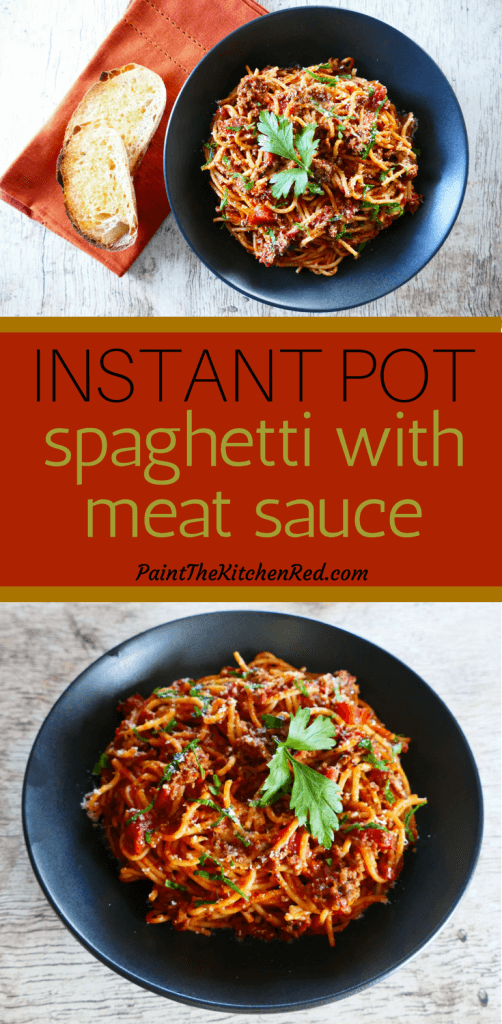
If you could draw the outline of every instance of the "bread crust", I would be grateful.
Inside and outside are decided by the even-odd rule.
[[[65,210],[74,229],[90,244],[111,251],[122,251],[135,243],[138,230],[136,202],[132,177],[136,173],[161,120],[166,101],[166,91],[163,81],[156,73],[141,65],[130,63],[119,68],[102,72],[98,81],[90,87],[71,116],[66,128],[62,147],[57,160],[56,174],[65,196]],[[107,209],[110,188],[117,190],[117,182],[111,179],[105,164],[100,164],[98,151],[90,159],[87,177],[85,171],[85,154],[77,152],[82,141],[75,138],[83,131],[85,140],[106,149],[111,147],[117,156],[117,174],[121,179],[123,188],[122,203],[123,219],[116,222],[115,231],[118,237],[113,237],[114,214]],[[99,185],[96,179],[96,195],[92,195],[93,176],[104,180],[103,194],[99,197]],[[89,197],[98,210],[94,224],[89,207]],[[106,238],[107,228],[111,238]],[[99,144],[96,135],[96,129],[99,135]]]

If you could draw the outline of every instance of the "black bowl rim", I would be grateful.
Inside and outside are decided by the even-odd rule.
[[[447,923],[464,895],[472,879],[478,860],[483,837],[484,819],[484,806],[482,790],[478,769],[468,741],[458,722],[443,700],[432,687],[399,658],[360,635],[313,617],[296,615],[292,613],[255,609],[223,609],[212,612],[205,612],[173,619],[142,631],[114,646],[85,668],[65,689],[49,711],[36,735],[26,766],[22,790],[22,824],[26,847],[35,876],[45,896],[63,923],[80,944],[105,966],[140,987],[180,1003],[205,1009],[238,1013],[277,1013],[289,1010],[295,1012],[329,1004],[365,990],[382,981],[411,961],[426,948]],[[32,847],[26,815],[26,801],[30,768],[36,748],[50,717],[69,692],[96,666],[123,647],[167,626],[204,618],[211,619],[215,614],[242,615],[247,613],[268,617],[278,617],[330,627],[347,636],[362,640],[370,647],[391,657],[398,666],[402,666],[418,680],[442,706],[463,741],[475,784],[477,800],[476,838],[464,881],[443,920],[438,923],[410,955],[405,956],[374,978],[329,997],[310,999],[277,1005],[238,1006],[234,1004],[197,999],[163,989],[143,978],[139,978],[96,948],[92,943],[85,939],[69,921],[46,885],[41,876]]]
[[[168,182],[167,165],[167,156],[170,128],[177,108],[182,99],[185,88],[207,59],[216,50],[254,22],[247,22],[227,35],[209,50],[188,76],[173,105],[166,129],[163,156],[163,165],[165,186],[171,210],[181,234],[189,247],[210,272],[234,290],[262,304],[294,312],[317,314],[338,312],[359,307],[380,299],[402,287],[426,267],[446,241],[454,226],[459,215],[465,196],[468,181],[469,163],[469,144],[465,120],[458,99],[446,76],[437,63],[423,48],[403,32],[386,22],[361,12],[323,5],[288,8],[282,10],[268,13],[255,20],[264,21],[277,18],[291,16],[293,12],[306,11],[313,15],[318,11],[340,11],[366,21],[384,25],[395,34],[413,44],[434,65],[450,91],[459,116],[463,142],[464,160],[462,188],[455,208],[452,212],[449,224],[442,238],[418,270],[414,270],[397,285],[383,290],[361,302],[315,310],[303,306],[299,307],[287,305],[283,302],[263,299],[250,290],[229,282],[225,276],[214,269],[187,235],[179,219],[173,204]]]

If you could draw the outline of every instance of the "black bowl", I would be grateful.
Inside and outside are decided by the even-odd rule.
[[[27,846],[35,873],[48,899],[73,934],[102,962],[135,983],[182,1002],[229,1012],[267,1012],[304,1009],[344,997],[379,981],[420,951],[444,924],[464,892],[475,866],[482,834],[482,799],[476,767],[464,735],[443,702],[411,669],[368,641],[322,622],[284,614],[237,610],[205,614],[167,623],[122,643],[85,670],[60,697],[38,734],[27,766],[23,795],[23,817]],[[346,668],[357,675],[363,697],[390,728],[412,737],[411,749],[403,761],[414,792],[429,799],[420,811],[417,849],[405,858],[405,866],[387,905],[376,904],[338,936],[333,950],[324,937],[304,937],[291,944],[248,939],[240,943],[231,933],[217,932],[210,937],[176,932],[169,926],[149,926],[144,921],[149,883],[120,884],[117,865],[106,849],[100,834],[80,808],[81,797],[95,785],[90,770],[112,735],[117,722],[116,703],[139,688],[146,696],[158,684],[185,676],[196,677],[229,663],[237,647],[246,659],[267,648],[292,663],[316,671]]]
[[[447,238],[461,207],[467,181],[468,145],[463,117],[453,91],[434,61],[405,35],[381,21],[359,13],[330,7],[290,8],[249,22],[222,40],[200,62],[186,81],[173,109],[166,133],[164,161],[167,192],[174,216],[188,244],[207,267],[230,286],[261,302],[300,312],[327,312],[347,309],[379,298],[404,284],[427,264]],[[420,125],[414,139],[421,150],[416,188],[425,198],[416,214],[406,214],[366,247],[360,260],[344,259],[335,277],[327,278],[305,271],[298,275],[291,269],[261,266],[221,225],[213,223],[216,201],[208,173],[201,170],[204,159],[201,143],[207,139],[218,99],[228,95],[245,73],[245,67],[309,65],[331,57],[353,56],[359,75],[383,82],[398,110],[413,111]]]

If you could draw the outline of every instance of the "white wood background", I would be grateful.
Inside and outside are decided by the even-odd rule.
[[[0,1019],[3,1024],[190,1024],[213,1024],[223,1022],[301,1024],[419,1024],[425,1019],[437,1024],[494,1024],[500,1020],[498,980],[499,952],[499,733],[498,728],[499,682],[498,668],[500,607],[494,604],[362,603],[329,603],[263,604],[263,609],[291,611],[327,621],[361,635],[392,652],[424,677],[445,701],[467,735],[479,768],[484,792],[486,821],[481,858],[469,889],[447,925],[426,950],[390,978],[364,992],[327,1007],[273,1016],[236,1015],[187,1007],[140,989],[100,964],[68,932],[45,899],[32,872],[22,837],[20,803],[23,773],[35,735],[58,696],[81,670],[111,647],[142,630],[168,620],[216,607],[207,604],[118,603],[112,604],[0,604],[0,654],[3,664],[0,691],[2,706],[2,753],[0,817]],[[228,602],[217,607],[258,607]]]
[[[471,151],[470,182],[459,219],[443,248],[419,275],[391,295],[341,315],[432,316],[484,316],[501,314],[500,233],[500,86],[497,42],[502,6],[492,0],[350,0],[340,0],[332,5],[372,14],[406,33],[435,59],[453,86],[466,119]],[[128,274],[121,281],[94,260],[17,211],[0,202],[0,316],[288,316],[287,312],[245,298],[212,275],[192,254],[170,215]],[[4,170],[42,125],[126,7],[125,0],[0,0],[1,83],[0,171]],[[262,0],[263,7],[271,11],[321,0]]]

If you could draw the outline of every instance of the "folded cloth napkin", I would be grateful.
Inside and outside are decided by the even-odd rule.
[[[84,71],[59,105],[50,119],[0,179],[0,198],[94,257],[120,277],[128,270],[169,213],[163,177],[163,147],[166,125],[175,100],[187,77],[208,50],[233,30],[267,11],[253,0],[132,0],[122,18],[104,41]],[[98,80],[101,73],[132,62],[143,65],[158,73],[164,81],[167,92],[166,111],[134,181],[138,209],[139,229],[136,244],[121,252],[114,253],[91,246],[73,229],[65,213],[62,189],[56,179],[56,163],[68,120],[87,90]]]

